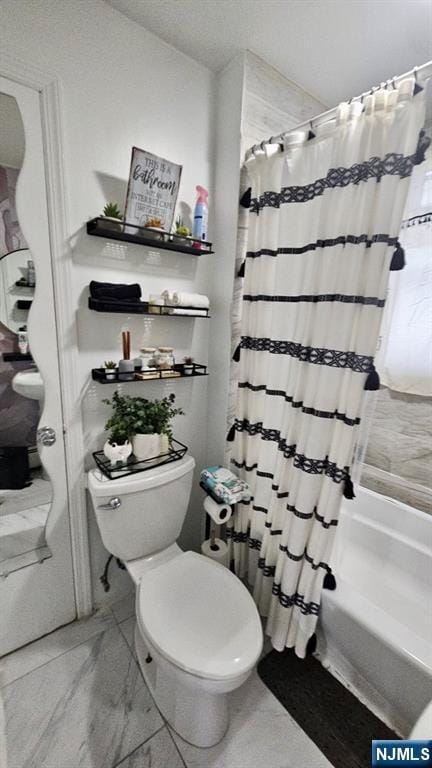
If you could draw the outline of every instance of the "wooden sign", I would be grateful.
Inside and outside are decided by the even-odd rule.
[[[170,232],[173,223],[176,203],[180,182],[182,166],[171,162],[139,148],[133,146],[126,203],[125,222],[145,226],[151,219],[160,219],[162,229]]]

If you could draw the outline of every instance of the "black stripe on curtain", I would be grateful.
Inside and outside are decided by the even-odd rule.
[[[402,179],[410,176],[417,159],[417,152],[409,157],[399,153],[388,153],[382,158],[375,156],[362,163],[357,163],[349,167],[330,168],[326,176],[306,185],[283,187],[280,192],[272,191],[266,191],[257,198],[251,198],[250,212],[258,213],[265,207],[272,207],[279,208],[282,204],[308,202],[323,194],[326,189],[343,188],[353,184],[357,184],[373,179],[379,182],[384,175],[398,176]]]
[[[332,302],[337,302],[349,304],[365,305],[374,306],[382,308],[385,304],[385,299],[380,299],[376,297],[368,297],[356,295],[340,294],[292,295],[294,296],[281,295],[252,294],[245,294],[242,301],[255,302],[279,302],[296,303],[307,302],[311,303]]]
[[[306,602],[304,596],[297,592],[291,595],[288,595],[282,591],[280,584],[273,583],[272,594],[278,597],[279,602],[282,606],[287,608],[295,606],[299,607],[302,614],[307,615],[319,615],[320,604],[313,602]]]
[[[293,458],[293,463],[294,467],[309,474],[319,475],[323,474],[328,477],[334,482],[338,484],[345,481],[349,475],[349,467],[341,468],[337,466],[335,462],[331,462],[327,457],[323,459],[314,459],[295,452],[290,456],[285,458]],[[255,471],[257,476],[270,479],[274,479],[274,474],[258,470],[258,464],[247,465],[245,461],[239,462],[235,459],[231,459],[231,463],[239,469],[243,469],[248,472]],[[289,446],[290,449],[296,446]]]
[[[268,352],[272,354],[285,354],[298,359],[303,362],[307,362],[313,364],[326,365],[331,367],[351,369],[355,372],[364,373],[369,373],[373,365],[373,356],[359,355],[351,351],[343,351],[305,346],[296,342],[285,340],[275,340],[268,338],[258,338],[247,336],[243,336],[240,343],[240,348],[255,351],[263,352]]]
[[[238,382],[238,388],[245,388],[255,392],[262,391],[269,396],[278,396],[283,397],[286,402],[290,403],[293,408],[299,408],[306,414],[321,418],[340,420],[349,426],[354,426],[360,423],[360,417],[351,418],[337,411],[338,410],[332,411],[318,410],[304,405],[303,401],[295,401],[292,397],[282,390],[274,390],[270,389],[265,385],[254,385],[249,382]]]
[[[396,246],[398,239],[387,234],[375,234],[373,235],[365,234],[359,235],[343,235],[333,238],[319,239],[306,245],[297,247],[281,247],[277,249],[272,249],[262,248],[257,251],[248,251],[246,257],[252,259],[258,258],[264,255],[275,257],[279,255],[299,255],[319,249],[341,245],[351,244],[356,245],[364,245],[368,248],[375,244],[384,243],[390,246]]]

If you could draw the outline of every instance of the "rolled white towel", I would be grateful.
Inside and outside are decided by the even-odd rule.
[[[168,314],[173,315],[182,315],[186,316],[190,315],[195,316],[197,315],[202,316],[207,316],[207,311],[204,309],[197,309],[193,308],[189,309],[185,309],[178,307],[180,308],[169,308]]]
[[[161,293],[161,297],[165,302],[165,304],[170,305],[174,304],[173,303],[174,291],[167,289]]]
[[[174,306],[188,307],[192,307],[209,309],[209,298],[205,295],[183,292],[173,292],[172,302]]]

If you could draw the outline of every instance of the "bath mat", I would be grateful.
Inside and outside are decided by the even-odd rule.
[[[366,708],[363,704],[329,673],[322,666],[312,655],[303,660],[298,659],[293,650],[289,649],[281,653],[274,650],[262,660],[258,666],[258,673],[266,685],[290,714],[324,754],[335,768],[371,768],[371,739],[396,739],[400,738]],[[298,768],[312,768],[298,765]]]

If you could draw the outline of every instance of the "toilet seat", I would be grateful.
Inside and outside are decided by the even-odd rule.
[[[196,676],[216,680],[230,680],[249,671],[255,664],[262,649],[262,629],[258,612],[251,596],[239,579],[227,569],[205,557],[193,552],[185,552],[144,574],[140,582],[137,604],[137,617],[140,630],[161,655],[176,666]]]

